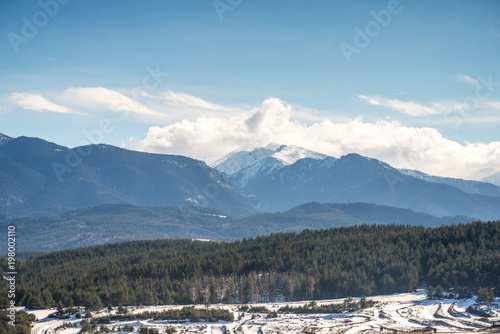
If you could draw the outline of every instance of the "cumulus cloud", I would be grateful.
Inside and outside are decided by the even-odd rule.
[[[180,154],[208,160],[215,159],[231,150],[243,145],[262,146],[272,141],[273,135],[273,130],[285,131],[284,127],[290,126],[291,121],[283,122],[290,119],[291,107],[277,99],[269,99],[264,102],[262,107],[245,113],[240,113],[235,116],[229,117],[224,116],[214,117],[202,116],[193,121],[185,120],[163,127],[155,126],[150,128],[146,138],[137,144],[138,149],[156,152],[167,152],[173,154]]]
[[[479,179],[500,169],[500,142],[484,143],[468,143],[464,145],[445,138],[435,129],[423,127],[418,128],[402,126],[399,122],[380,120],[374,123],[365,122],[360,118],[341,121],[334,121],[327,118],[311,123],[307,123],[297,119],[294,111],[290,105],[276,98],[270,98],[263,102],[262,106],[233,117],[200,117],[195,120],[184,120],[164,127],[156,126],[150,128],[145,138],[137,142],[137,149],[153,152],[187,155],[210,162],[242,146],[264,146],[271,143],[295,145],[337,157],[353,152],[379,159],[399,168],[417,169],[435,175]]]
[[[63,106],[57,104],[51,101],[39,94],[21,93],[12,93],[10,96],[11,101],[18,105],[24,109],[44,112],[45,111],[49,111],[57,113],[63,113],[68,114],[74,112],[71,110]]]
[[[260,107],[245,111],[232,107],[222,106],[188,94],[169,91],[155,96],[147,95],[138,100],[128,97],[126,92],[121,92],[101,87],[72,87],[53,95],[51,100],[39,94],[13,93],[9,95],[9,100],[21,108],[39,111],[49,111],[57,113],[89,113],[102,110],[120,111],[122,115],[133,114],[140,120],[164,122],[168,119],[172,123],[166,126],[151,126],[145,138],[130,142],[135,148],[146,151],[190,156],[211,162],[240,147],[261,147],[271,143],[295,145],[337,157],[353,152],[385,161],[395,167],[421,170],[436,175],[478,179],[500,170],[500,142],[461,144],[443,137],[436,129],[425,127],[407,127],[396,121],[365,122],[362,118],[347,118],[319,112],[302,107],[292,106],[276,98],[270,98],[264,101]],[[478,114],[464,113],[460,102],[452,100],[441,101],[426,105],[374,96],[358,96],[372,105],[384,106],[414,116],[443,114],[444,118],[428,120],[443,124],[499,122],[500,100],[479,100],[479,106],[488,108],[489,114]],[[458,111],[459,117],[452,117]]]

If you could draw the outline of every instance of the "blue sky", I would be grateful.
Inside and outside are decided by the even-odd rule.
[[[259,146],[273,142],[298,145],[336,156],[356,152],[383,160],[395,166],[422,170],[434,174],[480,179],[500,170],[500,1],[262,1],[258,0],[148,1],[92,1],[65,0],[19,1],[9,0],[0,2],[0,132],[10,136],[36,136],[71,147],[95,141],[146,151],[188,155],[209,162],[241,146]],[[346,56],[346,47],[355,52]]]

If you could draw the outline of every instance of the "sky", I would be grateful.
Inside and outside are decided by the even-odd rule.
[[[210,163],[232,151],[243,148],[264,146],[270,143],[296,145],[337,157],[353,152],[385,161],[395,167],[421,170],[430,174],[479,180],[500,170],[500,1],[367,0],[363,1],[289,0],[187,0],[141,1],[50,0],[30,1],[2,0],[0,6],[0,133],[13,137],[24,136],[37,137],[70,147],[102,142],[134,150],[190,156]]]

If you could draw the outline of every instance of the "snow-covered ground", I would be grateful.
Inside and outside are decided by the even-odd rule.
[[[398,294],[372,297],[368,298],[379,302],[374,306],[360,311],[337,314],[310,314],[306,315],[284,314],[279,313],[277,318],[270,318],[265,314],[255,314],[254,318],[247,312],[240,318],[242,313],[239,309],[239,305],[215,305],[209,307],[229,309],[233,313],[236,320],[231,323],[188,323],[177,324],[164,321],[130,321],[113,323],[107,327],[120,326],[129,324],[135,326],[137,331],[139,326],[156,327],[162,332],[167,327],[171,326],[176,328],[178,333],[204,333],[221,334],[228,330],[232,333],[251,334],[292,333],[334,333],[349,334],[385,331],[383,332],[422,330],[431,328],[441,332],[468,332],[479,331],[490,328],[490,324],[482,318],[466,312],[467,308],[475,303],[474,299],[453,299],[431,300],[426,299],[425,291],[420,290],[414,293]],[[39,320],[35,324],[32,334],[76,334],[80,328],[54,330],[65,322],[78,323],[79,319],[73,318],[66,320],[56,320],[46,317],[53,311],[27,311],[36,315]],[[141,313],[147,311],[158,311],[175,308],[180,308],[183,306],[129,307],[129,313]],[[297,302],[293,303],[277,303],[259,304],[259,306],[265,306],[271,311],[277,310],[284,305],[300,306],[309,302]],[[500,316],[499,304],[495,303],[490,309],[495,316]],[[318,305],[343,302],[343,299],[333,300],[317,301]],[[107,314],[107,309],[93,315],[100,316]],[[123,334],[131,332],[120,332]]]

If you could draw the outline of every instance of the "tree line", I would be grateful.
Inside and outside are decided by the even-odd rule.
[[[232,242],[206,242],[183,240],[136,241],[53,252],[30,258],[17,264],[18,272],[16,303],[32,308],[83,306],[94,311],[105,306],[171,304],[248,303],[337,298],[351,296],[367,296],[412,291],[424,282],[432,286],[441,286],[447,289],[469,293],[486,287],[500,294],[500,221],[494,222],[479,222],[431,228],[397,225],[365,225],[319,230],[306,230],[300,233],[275,234]],[[5,282],[0,282],[0,305],[6,305],[7,287]],[[6,272],[6,260],[0,260],[0,267]]]

